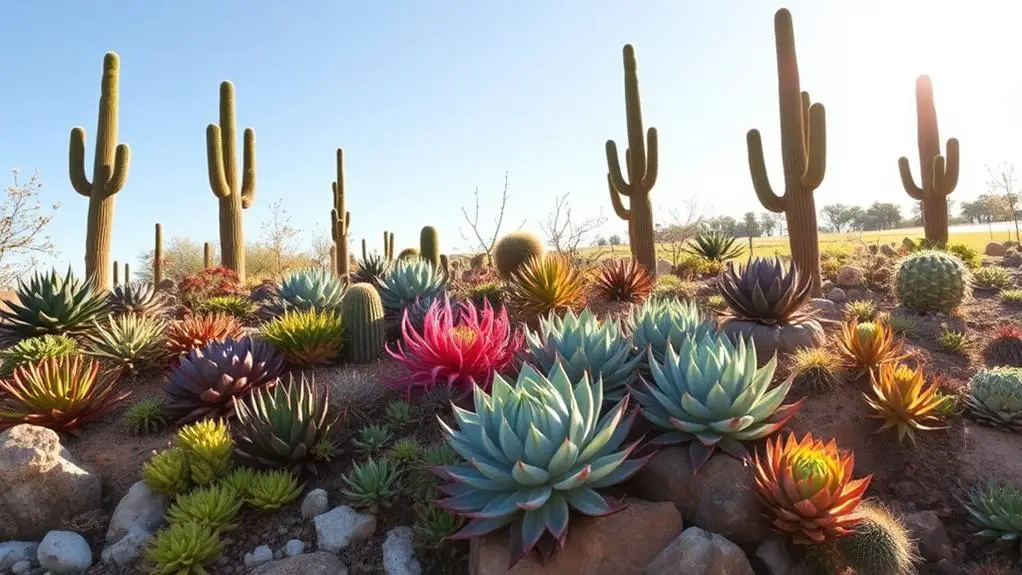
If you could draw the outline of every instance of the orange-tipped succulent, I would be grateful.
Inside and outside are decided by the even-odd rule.
[[[903,340],[895,337],[892,329],[886,321],[879,319],[862,323],[854,319],[842,325],[842,330],[838,339],[838,349],[842,358],[849,367],[864,372],[871,371],[886,363],[896,361],[906,357],[903,348]]]
[[[899,442],[907,437],[914,442],[914,431],[931,431],[945,428],[925,425],[939,420],[934,414],[942,405],[944,400],[938,393],[938,385],[926,386],[925,376],[921,368],[915,369],[903,364],[886,363],[871,375],[873,396],[864,393],[865,400],[877,412],[873,417],[881,419],[885,422],[877,431],[878,433],[893,428],[897,430]]]
[[[871,480],[871,476],[853,480],[854,456],[838,449],[835,441],[824,443],[808,434],[799,442],[792,433],[785,442],[780,439],[768,440],[764,457],[757,452],[755,462],[755,485],[758,496],[768,508],[773,527],[778,531],[791,535],[796,544],[815,544],[825,542],[847,534],[859,519],[855,512]]]

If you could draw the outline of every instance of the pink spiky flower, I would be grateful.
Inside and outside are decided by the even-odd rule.
[[[402,388],[409,397],[415,392],[424,392],[437,387],[451,387],[470,392],[475,384],[488,391],[494,374],[511,367],[523,342],[524,334],[521,329],[513,329],[505,308],[497,314],[485,300],[481,309],[469,300],[456,305],[461,309],[453,309],[447,297],[434,301],[427,312],[420,332],[413,327],[406,312],[402,320],[402,341],[398,342],[396,351],[387,346],[387,352],[404,365],[406,372],[391,382],[395,387]]]

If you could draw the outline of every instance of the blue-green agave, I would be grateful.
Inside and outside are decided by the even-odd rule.
[[[667,431],[654,442],[663,445],[688,443],[693,466],[696,471],[706,462],[717,448],[743,461],[750,460],[750,454],[742,442],[762,439],[783,427],[797,411],[803,400],[781,406],[793,383],[791,378],[770,390],[777,361],[776,355],[762,367],[758,369],[755,347],[743,337],[739,337],[736,345],[727,335],[705,333],[701,335],[685,337],[668,348],[663,361],[650,357],[651,381],[643,378],[642,385],[634,386],[632,392],[644,417],[651,423]]]
[[[556,362],[560,362],[571,380],[576,381],[587,372],[591,380],[602,379],[604,402],[618,402],[636,378],[636,368],[643,356],[633,355],[631,343],[623,334],[620,323],[615,320],[601,321],[586,308],[579,316],[569,310],[561,317],[555,314],[540,318],[539,330],[535,332],[529,330],[526,334],[526,343],[522,359],[544,373],[549,373]]]
[[[969,515],[969,519],[979,530],[975,536],[1001,544],[1022,544],[1022,490],[1011,484],[992,481],[973,489],[964,505]]]
[[[344,283],[334,274],[333,270],[322,268],[308,268],[293,271],[287,274],[281,281],[276,291],[276,305],[280,312],[289,311],[306,311],[312,309],[320,311],[339,312],[345,289]]]
[[[510,525],[511,566],[536,547],[546,554],[565,543],[571,509],[589,516],[605,515],[621,509],[621,503],[607,499],[595,490],[628,480],[650,457],[628,459],[639,442],[622,446],[635,416],[626,416],[628,397],[623,398],[602,419],[599,415],[604,393],[600,382],[591,383],[585,374],[573,382],[559,364],[547,377],[526,364],[521,370],[514,386],[498,375],[494,377],[490,395],[477,386],[474,390],[475,412],[455,407],[454,416],[460,428],[456,431],[439,419],[448,444],[469,463],[434,468],[436,473],[452,482],[438,489],[447,496],[436,505],[472,520],[451,539],[471,539]]]
[[[379,282],[379,291],[383,305],[386,310],[399,312],[419,298],[431,298],[443,293],[446,288],[446,276],[426,261],[418,258],[411,258],[396,261],[393,267]]]
[[[671,298],[650,298],[640,306],[633,309],[626,320],[626,328],[632,335],[632,344],[645,361],[647,350],[651,351],[657,360],[663,361],[669,340],[676,346],[684,336],[691,334],[699,335],[716,331],[716,326],[712,321],[705,318],[694,301]]]
[[[969,392],[965,398],[965,402],[971,414],[979,421],[1012,432],[1022,433],[1022,367],[1001,366],[988,369],[982,369],[970,379]]]

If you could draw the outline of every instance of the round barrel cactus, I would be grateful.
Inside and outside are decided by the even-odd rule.
[[[959,306],[965,297],[969,281],[969,273],[964,263],[954,255],[946,252],[934,250],[925,250],[907,256],[898,263],[895,274],[895,293],[899,302],[911,310],[930,312],[950,312]]]
[[[494,248],[494,262],[501,277],[505,279],[509,278],[530,260],[543,255],[544,249],[542,241],[532,233],[521,231],[517,231],[506,235],[497,242]]]

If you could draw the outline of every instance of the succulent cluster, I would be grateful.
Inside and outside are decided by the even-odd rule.
[[[221,342],[227,339],[240,339],[245,335],[241,325],[236,318],[228,314],[220,314],[191,314],[178,321],[173,322],[168,325],[166,331],[166,343],[169,353],[174,357],[183,355],[217,341]]]
[[[700,336],[704,334],[716,332],[716,326],[704,317],[694,301],[653,298],[632,309],[625,321],[626,330],[631,334],[633,345],[645,362],[646,351],[650,351],[658,361],[662,361],[670,344],[676,347],[687,336]]]
[[[121,368],[125,371],[132,374],[164,367],[170,356],[165,343],[166,321],[157,315],[142,315],[134,313],[108,316],[105,321],[96,323],[93,330],[85,336],[84,350],[86,354],[95,358],[108,365]]]
[[[47,334],[22,340],[11,346],[0,351],[0,377],[9,377],[18,366],[50,358],[60,358],[75,354],[78,350],[78,344],[76,340],[68,336]]]
[[[446,289],[446,277],[427,262],[417,258],[399,260],[377,284],[382,304],[387,313],[400,315],[406,307],[415,302],[417,298],[430,298],[444,293]]]
[[[894,291],[899,302],[908,308],[916,311],[949,313],[959,306],[965,298],[970,282],[969,271],[961,260],[947,252],[936,250],[924,250],[907,255],[895,266]]]
[[[509,297],[526,316],[540,316],[552,312],[561,312],[578,309],[585,303],[586,287],[581,274],[566,257],[554,254],[549,254],[543,257],[537,257],[529,260],[520,266],[512,277],[509,286]]]
[[[0,308],[0,329],[7,338],[15,340],[49,334],[59,334],[76,335],[91,328],[93,320],[108,313],[107,294],[95,290],[90,282],[77,279],[70,269],[63,278],[54,270],[49,273],[36,272],[26,281],[20,279],[15,292],[16,300],[5,302],[5,306]]]
[[[872,383],[872,396],[864,394],[867,403],[877,413],[873,416],[884,421],[878,432],[890,429],[897,430],[899,442],[906,438],[915,441],[914,431],[928,431],[943,429],[929,424],[938,421],[937,415],[943,402],[936,385],[926,385],[926,379],[922,368],[913,368],[903,364],[885,363],[877,370],[871,373]]]
[[[114,286],[109,295],[108,302],[110,313],[115,314],[136,314],[146,316],[164,316],[170,313],[171,307],[170,303],[166,295],[158,290],[151,282],[128,282]]]
[[[595,282],[595,288],[606,300],[631,303],[639,303],[645,300],[653,290],[656,279],[649,271],[635,260],[630,258],[607,261],[601,266]]]
[[[721,294],[730,308],[730,316],[743,320],[748,320],[771,325],[797,322],[812,316],[804,305],[810,296],[811,284],[810,277],[801,275],[793,262],[786,267],[779,257],[769,258],[754,258],[744,265],[729,261],[726,269],[717,282]]]
[[[969,388],[965,403],[972,416],[983,423],[1018,433],[1022,432],[1022,368],[1012,367],[995,367],[981,370],[973,376],[969,383]]]
[[[276,289],[269,307],[277,314],[288,312],[316,310],[322,312],[339,313],[345,290],[345,285],[333,270],[325,268],[309,268],[291,271],[283,277]]]
[[[327,363],[339,356],[343,342],[343,327],[341,316],[335,311],[322,310],[312,308],[302,311],[289,311],[260,326],[261,337],[283,353],[287,362],[295,366],[308,366]]]

